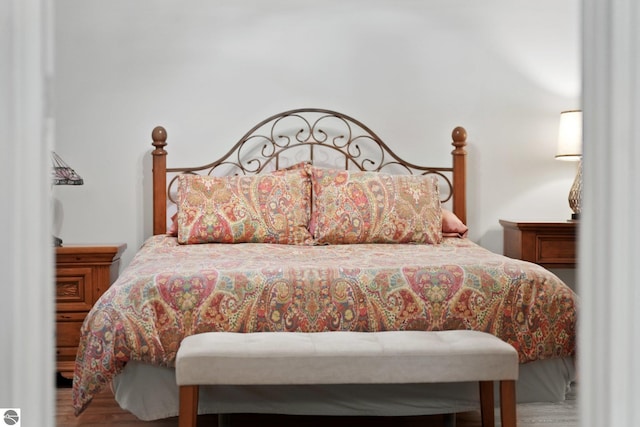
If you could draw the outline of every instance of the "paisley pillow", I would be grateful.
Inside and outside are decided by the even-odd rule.
[[[312,239],[307,227],[310,215],[310,178],[304,167],[287,172],[260,175],[219,177],[192,175],[181,175],[178,179],[178,242],[182,244],[209,243],[236,243],[251,242],[256,243],[311,244]]]
[[[288,167],[268,172],[277,175],[282,175],[290,171],[299,170],[304,170],[305,174],[305,179],[310,173],[309,167],[311,167],[310,162],[306,161],[302,161]],[[178,216],[177,212],[171,216],[171,223],[167,230],[166,234],[167,234],[173,237],[178,237]]]
[[[452,211],[442,208],[442,227],[443,237],[458,237],[463,238],[467,236],[468,232],[468,228]]]
[[[317,244],[384,243],[421,243],[436,244],[442,242],[442,215],[437,181],[433,176],[415,175],[393,175],[376,172],[359,172],[330,169],[311,168],[311,176],[313,200],[312,205],[311,232]]]

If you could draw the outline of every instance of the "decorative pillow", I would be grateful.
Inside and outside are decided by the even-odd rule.
[[[444,237],[466,237],[468,232],[468,228],[452,211],[442,208],[442,231]]]
[[[270,172],[269,173],[280,175],[287,172],[299,170],[304,170],[306,174],[310,174],[311,163],[308,161],[301,161],[299,162],[294,164],[290,166],[281,168]]]
[[[291,166],[270,172],[272,174],[278,175],[282,175],[290,171],[299,170],[304,170],[305,174],[310,174],[309,168],[311,164],[307,161],[301,161]],[[178,237],[178,226],[177,211],[171,218],[171,223],[167,230],[167,235],[174,237]]]
[[[436,179],[432,176],[414,175],[393,175],[375,172],[358,172],[329,169],[311,168],[312,191],[314,196],[312,205],[311,232],[316,242],[320,244],[377,243],[425,243],[436,244],[442,241],[442,220],[439,193]]]
[[[310,179],[305,169],[298,169],[291,172],[248,176],[237,176],[219,177],[192,175],[181,175],[178,179],[178,242],[183,244],[206,243],[239,243],[244,242],[294,244],[311,244],[312,239],[307,228],[310,215]]]
[[[169,236],[176,237],[178,236],[178,228],[177,211],[171,218],[171,224],[167,230],[167,233]]]

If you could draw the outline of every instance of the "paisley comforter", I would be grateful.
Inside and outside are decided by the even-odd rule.
[[[220,244],[178,245],[176,238],[162,235],[149,238],[119,278],[93,307],[82,328],[73,386],[73,402],[76,414],[80,413],[100,390],[132,360],[169,367],[173,365],[180,342],[185,336],[208,331],[313,331],[351,330],[356,331],[473,329],[492,333],[516,347],[521,363],[541,359],[574,355],[576,343],[576,295],[554,275],[540,266],[495,254],[466,239],[447,238],[439,245],[393,244],[364,244],[321,246],[305,246],[266,244]]]

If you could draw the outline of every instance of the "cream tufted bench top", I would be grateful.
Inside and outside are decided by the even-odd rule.
[[[502,395],[503,427],[515,426],[515,381],[518,377],[518,355],[514,348],[491,334],[473,331],[456,330],[452,331],[325,332],[312,333],[278,332],[245,333],[211,332],[189,336],[182,341],[176,360],[176,380],[181,389],[180,426],[195,426],[198,385],[338,384],[429,383],[479,381],[480,385],[483,414],[483,426],[493,425],[493,381],[501,381],[501,387],[507,387],[507,396]]]

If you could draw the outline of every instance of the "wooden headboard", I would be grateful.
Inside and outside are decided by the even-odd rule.
[[[179,174],[188,173],[215,175],[241,174],[248,175],[284,168],[301,161],[308,161],[319,166],[366,171],[383,171],[391,173],[432,174],[437,175],[441,183],[442,203],[451,202],[452,211],[466,224],[466,129],[457,126],[452,133],[452,165],[444,167],[419,166],[400,158],[373,132],[361,122],[344,114],[329,110],[313,108],[303,108],[288,111],[274,115],[260,122],[245,134],[226,154],[210,163],[194,167],[166,168],[167,131],[160,126],[153,129],[152,136],[154,149],[151,154],[153,159],[153,235],[166,233],[168,205],[175,204],[174,184]]]

